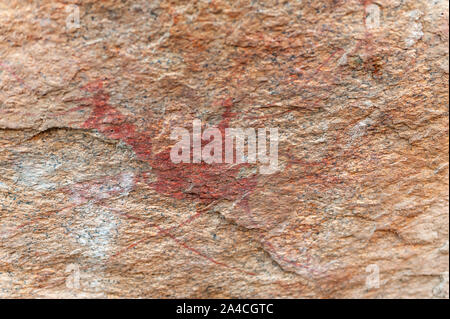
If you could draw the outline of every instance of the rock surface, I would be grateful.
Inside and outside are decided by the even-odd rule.
[[[229,1],[221,0],[183,1],[128,1],[124,0],[46,1],[0,0],[0,298],[53,298],[283,298],[448,298],[448,150],[448,64],[449,20],[447,0],[382,0],[378,1],[306,0]],[[279,172],[263,176],[253,164],[173,164],[169,157],[172,127],[191,127],[193,119],[200,119],[203,124],[233,127],[275,127],[279,129]]]

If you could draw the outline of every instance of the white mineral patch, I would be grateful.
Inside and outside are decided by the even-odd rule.
[[[424,14],[419,10],[413,10],[409,12],[408,11],[407,15],[412,22],[408,25],[408,34],[406,38],[405,39],[406,47],[410,47],[417,43],[416,42],[422,38],[424,34],[423,31],[423,27],[421,23],[419,22],[419,18]]]
[[[54,176],[55,171],[61,166],[61,163],[54,158],[50,158],[48,159],[39,159],[35,160],[29,159],[24,159],[20,161],[16,164],[16,170],[15,179],[18,184],[24,186],[29,187],[33,187],[37,191],[42,191],[52,189],[56,187],[56,183],[52,182],[51,177]]]
[[[77,218],[68,224],[66,228],[70,231],[70,236],[74,238],[76,242],[87,248],[86,249],[83,255],[97,259],[103,259],[109,257],[110,246],[113,239],[117,232],[117,220],[114,214],[106,209],[100,208],[90,204],[84,206],[81,213],[75,217]]]

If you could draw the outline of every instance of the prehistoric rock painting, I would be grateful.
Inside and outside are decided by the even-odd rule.
[[[448,1],[411,0],[195,1],[0,1],[0,298],[321,298],[448,298]],[[256,162],[216,163],[174,162],[171,156],[173,130],[178,127],[191,131],[193,120],[201,120],[202,128],[215,127],[224,137],[228,128],[277,128],[277,171],[262,175]],[[249,157],[250,139],[244,145]]]

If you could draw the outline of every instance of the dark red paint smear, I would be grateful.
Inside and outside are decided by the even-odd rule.
[[[157,177],[157,181],[147,183],[159,193],[178,199],[191,199],[207,204],[219,199],[246,201],[245,197],[256,187],[256,175],[246,178],[237,178],[239,172],[242,167],[249,166],[248,164],[241,164],[232,166],[228,164],[216,164],[210,165],[205,163],[197,164],[184,163],[174,164],[170,158],[170,148],[158,153],[152,154],[152,138],[148,133],[142,132],[119,111],[109,104],[109,95],[104,91],[104,81],[96,81],[86,85],[83,89],[94,94],[91,98],[84,99],[92,109],[90,116],[81,126],[87,129],[94,129],[111,139],[121,140],[132,148],[139,160],[147,162],[152,167],[152,171]],[[222,116],[222,120],[218,126],[223,134],[230,121],[236,114],[230,111],[233,105],[232,99],[228,98],[221,103],[225,110]],[[146,180],[145,173],[140,176]]]

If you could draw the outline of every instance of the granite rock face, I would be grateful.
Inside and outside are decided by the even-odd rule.
[[[0,297],[19,298],[219,298],[448,298],[448,208],[449,204],[448,159],[448,53],[449,31],[448,1],[442,0],[384,0],[376,1],[306,0],[228,1],[222,0],[180,1],[55,1],[0,0]],[[200,119],[204,126],[279,128],[278,172],[261,175],[256,164],[173,164],[169,155],[174,142],[170,137],[173,127],[191,128],[193,119]]]

